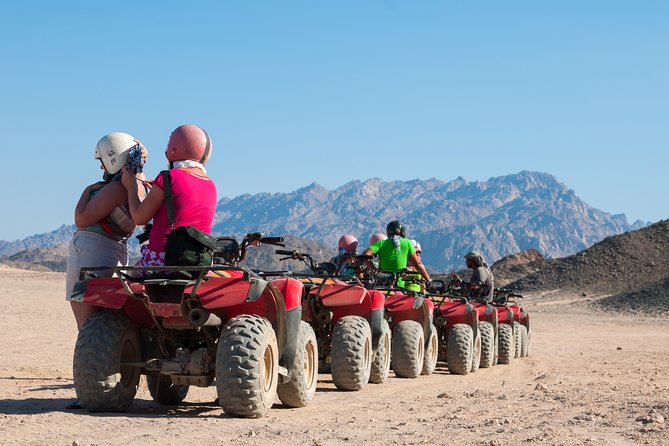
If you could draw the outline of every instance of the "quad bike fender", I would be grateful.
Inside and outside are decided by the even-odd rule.
[[[497,311],[498,321],[500,323],[504,323],[508,324],[513,325],[514,317],[513,312],[509,310],[510,309],[506,306],[499,306],[495,307]]]
[[[370,325],[372,332],[372,346],[375,351],[378,347],[378,345],[380,340],[382,329],[384,317],[384,312],[383,308],[379,309],[371,310],[371,316]]]
[[[298,347],[297,342],[300,328],[302,308],[299,306],[290,310],[286,311],[286,325],[285,329],[286,333],[285,347],[279,361],[279,364],[288,370],[292,370],[296,358],[296,354]],[[287,375],[280,375],[281,384],[290,381],[293,376]]]
[[[128,294],[120,279],[113,277],[111,278],[100,278],[90,279],[85,282],[80,282],[77,284],[85,283],[85,290],[82,302],[91,305],[112,309],[121,309],[129,298]],[[144,289],[142,284],[135,283],[130,283],[130,288],[133,293],[142,293]]]
[[[369,297],[367,290],[362,287],[341,283],[331,283],[323,286],[320,290],[320,296],[322,304],[327,307],[347,306],[354,305],[360,305],[365,299]],[[313,294],[317,293],[318,289],[312,291]]]
[[[249,280],[243,280],[243,278],[214,277],[201,284],[197,291],[201,303],[203,307],[212,310],[240,305],[258,300],[263,294],[267,285],[266,281],[254,277]],[[183,293],[188,293],[192,292],[192,286],[188,286]]]
[[[383,310],[385,306],[386,296],[381,292],[377,290],[369,290],[368,292],[371,298],[371,305],[372,311],[379,310]]]
[[[250,300],[236,301],[236,305],[230,305],[211,307],[206,306],[204,300],[202,303],[203,308],[212,309],[215,314],[224,320],[228,320],[240,315],[247,314],[257,315],[265,318],[271,323],[275,331],[276,336],[279,349],[279,358],[283,354],[287,339],[287,313],[284,298],[278,288],[271,283],[265,282],[265,286],[261,295],[256,300]],[[301,306],[295,309],[301,319]],[[215,302],[220,303],[220,297]]]
[[[283,297],[285,302],[286,310],[290,311],[301,306],[302,301],[304,294],[304,284],[298,280],[290,278],[286,278],[282,279],[278,279],[271,282],[279,290]]]

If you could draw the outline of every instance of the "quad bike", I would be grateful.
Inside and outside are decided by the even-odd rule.
[[[301,320],[301,282],[290,278],[282,278],[269,282],[248,269],[238,266],[249,246],[263,243],[283,246],[282,239],[256,233],[247,235],[240,244],[232,238],[218,238],[213,266],[202,267],[182,266],[82,268],[72,299],[105,309],[90,317],[78,335],[73,360],[74,383],[77,396],[88,411],[125,411],[133,401],[141,375],[145,374],[151,395],[158,404],[176,405],[184,399],[190,386],[208,387],[215,381],[219,402],[226,413],[235,416],[253,418],[265,416],[278,395],[284,406],[303,407],[314,397],[317,381],[317,343],[312,328]],[[95,278],[95,272],[112,270],[117,277]]]
[[[434,303],[418,292],[408,290],[398,286],[398,279],[402,279],[406,283],[421,283],[421,279],[416,278],[415,273],[406,270],[395,272],[380,271],[371,275],[371,280],[365,282],[370,289],[383,293],[385,301],[385,316],[392,331],[392,369],[398,377],[407,378],[415,378],[422,374],[429,375],[433,373],[437,363],[439,346],[437,330],[433,323],[434,313]]]
[[[474,307],[478,315],[479,322],[478,325],[481,336],[481,354],[479,368],[488,368],[498,363],[498,328],[499,324],[497,307],[480,295],[483,290],[483,284],[479,282],[469,283],[455,280],[451,281],[450,288],[453,291],[457,290],[463,296],[469,296],[469,301]]]
[[[458,288],[459,284],[453,281],[447,282],[440,280],[432,280],[427,287],[428,298],[434,303],[435,309],[434,324],[437,330],[439,345],[439,360],[446,361],[449,372],[453,374],[464,375],[478,370],[481,362],[481,332],[479,328],[479,317],[475,305],[471,303],[467,297],[462,296]]]
[[[316,263],[310,255],[294,250],[276,250],[277,254],[285,256],[280,260],[294,259],[303,262],[311,272],[295,273],[288,271],[266,272],[261,273],[264,277],[277,276],[299,279],[302,310],[302,320],[310,325],[315,331],[319,349],[319,370],[324,373],[330,372],[335,386],[341,390],[361,390],[368,382],[380,383],[386,380],[390,366],[390,331],[384,317],[383,294],[365,289],[356,277],[337,276],[337,266],[330,262]]]
[[[493,303],[497,311],[500,323],[506,324],[509,328],[505,328],[504,343],[504,347],[502,344],[502,335],[500,331],[499,357],[499,362],[507,364],[514,358],[525,357],[530,354],[530,348],[531,338],[529,313],[519,306],[516,299],[523,298],[523,296],[515,293],[508,289],[495,289]],[[507,340],[512,337],[512,341]]]

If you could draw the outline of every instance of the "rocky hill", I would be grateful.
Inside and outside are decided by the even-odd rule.
[[[525,171],[515,174],[472,183],[460,177],[447,183],[436,179],[387,182],[377,179],[350,182],[331,191],[315,183],[290,193],[242,195],[232,199],[224,198],[218,202],[213,233],[240,237],[247,232],[260,231],[270,235],[287,235],[310,240],[334,248],[339,237],[346,232],[356,235],[363,246],[372,233],[383,231],[388,221],[399,218],[407,225],[410,237],[417,238],[423,246],[423,260],[432,271],[445,271],[462,268],[462,255],[473,249],[480,251],[490,263],[507,255],[534,248],[547,258],[563,257],[584,249],[608,236],[643,227],[643,222],[628,223],[624,215],[612,215],[589,206],[577,197],[575,193],[549,174]],[[40,234],[15,242],[0,242],[0,258],[35,249],[45,249],[68,242],[74,227],[65,225],[50,233]],[[137,254],[133,238],[130,248],[133,259]]]
[[[529,268],[538,268],[508,286],[521,290],[551,290],[558,289],[576,291],[586,294],[601,293],[611,296],[596,302],[599,306],[634,312],[655,313],[669,313],[669,220],[664,220],[642,229],[607,238],[587,249],[565,258],[549,260],[542,263],[529,263]]]

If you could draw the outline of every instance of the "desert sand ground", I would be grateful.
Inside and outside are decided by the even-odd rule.
[[[370,385],[356,393],[336,391],[328,375],[321,375],[317,395],[310,406],[300,409],[286,409],[277,404],[266,418],[254,420],[228,418],[214,402],[215,388],[192,388],[182,407],[162,407],[153,403],[143,382],[130,412],[122,414],[94,414],[64,409],[75,396],[72,380],[71,359],[77,332],[68,304],[63,300],[64,274],[40,273],[0,268],[0,445],[27,444],[51,445],[166,444],[228,444],[235,442],[251,445],[420,444],[451,444],[500,445],[526,443],[572,445],[669,444],[669,433],[665,420],[669,415],[669,320],[594,312],[577,298],[555,292],[529,297],[525,305],[532,313],[532,356],[465,376],[450,376],[441,363],[435,375],[414,380],[392,378],[384,385]]]

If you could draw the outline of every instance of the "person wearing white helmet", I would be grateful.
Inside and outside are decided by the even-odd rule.
[[[124,167],[122,181],[126,187],[130,213],[135,224],[142,225],[153,219],[153,223],[148,244],[142,246],[139,266],[161,266],[165,264],[165,253],[168,234],[176,227],[191,226],[203,232],[211,234],[217,199],[216,187],[212,179],[207,176],[205,166],[211,155],[212,149],[211,139],[205,130],[195,125],[189,124],[177,127],[171,134],[166,148],[165,155],[169,163],[169,182],[172,192],[172,201],[174,213],[174,221],[170,225],[165,191],[166,185],[166,175],[162,171],[153,182],[153,187],[144,201],[140,200],[137,186],[129,169]]]
[[[79,279],[79,271],[81,267],[97,267],[127,265],[127,239],[134,231],[135,225],[130,216],[127,205],[127,192],[120,180],[122,167],[130,160],[134,167],[133,181],[137,184],[143,184],[144,178],[141,172],[148,153],[143,145],[129,134],[120,132],[115,132],[106,135],[98,141],[95,150],[95,159],[100,160],[103,173],[103,181],[93,183],[84,189],[75,208],[74,219],[77,228],[70,242],[66,272],[66,299],[70,304],[75,317],[78,329],[81,329],[87,318],[99,308],[84,303],[71,301],[71,295],[75,284]],[[142,187],[142,197],[146,194]]]
[[[464,256],[468,268],[473,270],[471,280],[468,284],[470,288],[470,297],[475,297],[484,299],[489,302],[493,300],[494,292],[494,277],[492,272],[480,253],[475,251],[471,251]],[[456,272],[452,272],[451,275],[454,280],[463,282]]]

